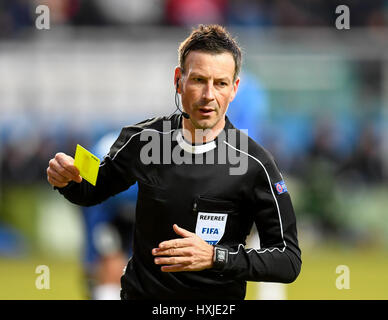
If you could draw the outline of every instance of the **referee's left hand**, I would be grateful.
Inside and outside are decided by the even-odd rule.
[[[174,232],[184,238],[175,239],[161,242],[158,248],[154,248],[151,253],[155,256],[154,263],[161,266],[161,271],[166,272],[197,271],[199,271],[213,267],[213,257],[214,247],[202,239],[194,233],[188,231],[174,224],[173,226]]]

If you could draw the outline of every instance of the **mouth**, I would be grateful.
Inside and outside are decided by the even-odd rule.
[[[201,107],[203,108],[199,108],[198,111],[199,111],[201,115],[210,115],[214,112],[216,111],[213,108],[209,107]]]

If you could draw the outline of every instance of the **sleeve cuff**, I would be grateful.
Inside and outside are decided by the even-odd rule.
[[[76,182],[71,181],[64,187],[58,187],[54,186],[53,189],[54,190],[56,190],[62,194],[65,191],[70,188],[71,188],[71,186]]]

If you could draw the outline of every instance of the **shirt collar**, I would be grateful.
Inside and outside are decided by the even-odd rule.
[[[219,142],[219,135],[213,141],[203,144],[199,144],[195,145],[187,142],[184,138],[181,131],[182,127],[183,116],[180,114],[174,114],[173,122],[175,123],[174,127],[178,129],[177,140],[179,146],[184,150],[189,153],[195,154],[199,154],[207,152],[216,148]],[[227,132],[230,129],[235,129],[235,128],[226,115],[225,117],[225,125],[223,130]]]
[[[177,142],[180,147],[185,151],[189,153],[196,154],[201,154],[207,152],[216,148],[216,144],[214,140],[204,144],[201,144],[197,145],[188,143],[184,138],[180,129],[177,134]]]

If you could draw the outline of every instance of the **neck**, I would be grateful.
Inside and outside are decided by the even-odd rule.
[[[182,117],[182,121],[183,135],[186,140],[191,143],[206,143],[214,140],[223,129],[224,129],[226,121],[225,116],[217,122],[216,125],[211,128],[204,128],[198,127],[189,119]]]

